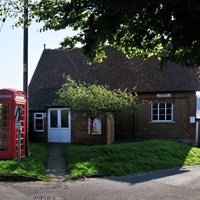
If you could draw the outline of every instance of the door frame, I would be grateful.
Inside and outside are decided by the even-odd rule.
[[[48,132],[47,133],[47,141],[49,142],[66,143],[71,143],[71,112],[69,108],[65,108],[51,107],[52,108],[48,108],[48,117],[47,122],[48,120],[47,128]],[[61,125],[62,118],[61,114],[62,110],[68,110],[68,127],[66,128],[62,128]],[[56,110],[57,112],[57,129],[55,126],[55,128],[50,127],[51,123],[51,116],[50,114],[51,110]],[[50,136],[50,132],[52,134],[53,130],[55,132],[56,136],[57,139],[51,140],[49,140]],[[62,139],[64,134],[63,130],[64,131],[66,131],[66,140],[64,140]]]

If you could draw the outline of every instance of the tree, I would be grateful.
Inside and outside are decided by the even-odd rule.
[[[153,55],[158,57],[161,61],[161,64],[170,61],[176,62],[188,66],[193,67],[200,64],[200,1],[196,0],[175,0],[171,1],[167,0],[154,0],[150,1],[146,0],[136,0],[132,1],[128,0],[73,0],[69,1],[63,0],[40,0],[33,3],[29,2],[29,14],[30,20],[34,18],[39,22],[45,22],[43,30],[57,30],[64,29],[69,26],[75,30],[79,30],[79,33],[73,37],[66,37],[61,44],[63,48],[73,48],[77,42],[83,45],[83,52],[87,57],[89,61],[93,61],[101,62],[105,55],[103,48],[108,44],[126,54],[130,58],[137,55],[147,58]]]
[[[78,113],[84,113],[88,119],[90,117],[90,141],[91,139],[92,129],[92,125],[95,118],[100,117],[100,118],[111,115],[116,112],[134,112],[137,107],[137,95],[132,93],[125,90],[122,91],[121,89],[109,90],[109,87],[100,85],[82,83],[78,83],[72,79],[68,76],[65,85],[64,83],[58,93],[59,95],[59,99],[57,103],[65,106],[69,106],[73,112]]]

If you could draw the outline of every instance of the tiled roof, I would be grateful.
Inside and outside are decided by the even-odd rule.
[[[65,76],[70,75],[75,80],[80,81],[84,81],[87,83],[94,83],[104,85],[109,85],[111,89],[118,88],[133,90],[134,86],[136,92],[162,92],[185,91],[200,91],[200,86],[198,70],[197,68],[185,68],[170,62],[162,71],[157,60],[153,57],[145,61],[138,57],[130,60],[126,58],[123,54],[108,47],[106,50],[106,54],[108,58],[101,63],[97,63],[90,65],[85,61],[78,48],[71,51],[45,49],[42,54],[29,86],[29,102],[30,110],[44,110],[47,106],[51,106],[54,101],[57,97],[56,93],[65,81]]]

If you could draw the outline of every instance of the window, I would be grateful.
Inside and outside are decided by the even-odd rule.
[[[69,128],[69,110],[65,109],[62,109],[61,112],[61,128]]]
[[[171,103],[155,103],[151,104],[151,120],[154,122],[168,122],[173,121],[173,104]]]
[[[53,128],[58,128],[58,110],[56,110],[52,109],[54,110],[50,110],[50,127]]]
[[[34,131],[37,132],[43,132],[44,130],[44,113],[34,113]]]

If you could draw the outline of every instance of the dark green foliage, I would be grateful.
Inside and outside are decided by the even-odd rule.
[[[71,27],[79,32],[75,36],[71,38],[67,36],[61,44],[63,48],[73,48],[77,42],[83,45],[83,52],[91,62],[101,62],[105,56],[103,48],[108,44],[121,51],[129,57],[139,55],[147,58],[154,55],[160,59],[162,64],[168,61],[176,62],[188,66],[193,67],[200,64],[200,31],[199,27],[200,21],[200,1],[194,0],[177,0],[171,1],[165,0],[161,1],[155,0],[150,1],[144,0],[122,0],[72,0],[68,1],[64,0],[47,0],[33,1],[29,0],[29,22],[33,19],[39,22],[44,22],[45,24],[42,30],[59,30]],[[3,4],[0,8],[0,15],[7,15],[13,11],[13,7],[18,11],[23,11],[23,1],[12,0],[13,4]],[[18,25],[23,22],[23,17],[19,17],[19,21]],[[15,13],[13,17],[17,17]]]

